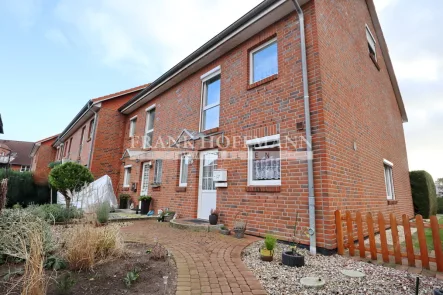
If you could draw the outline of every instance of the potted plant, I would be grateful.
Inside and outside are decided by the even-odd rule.
[[[230,231],[226,226],[222,226],[220,229],[220,233],[224,235],[230,235]]]
[[[236,238],[242,238],[244,237],[245,229],[246,231],[247,222],[238,218],[238,216],[241,212],[239,211],[236,215],[234,219],[234,225],[233,230]]]
[[[300,267],[305,265],[304,256],[296,252],[299,244],[297,241],[297,237],[300,233],[301,229],[298,229],[298,212],[296,215],[296,220],[294,226],[294,230],[292,238],[292,245],[288,251],[283,251],[282,254],[282,264],[292,267]],[[308,237],[310,235],[306,232],[305,232]]]
[[[171,221],[175,214],[175,212],[174,211],[170,211],[164,210],[166,211],[162,211],[160,215],[158,216],[157,221],[160,222],[167,222]]]
[[[128,207],[128,200],[130,199],[130,195],[128,194],[120,194],[119,197],[119,208],[122,209],[127,209]]]
[[[209,216],[209,223],[212,225],[216,225],[218,221],[218,217],[219,213],[217,209],[211,209],[211,214]]]
[[[161,183],[158,183],[155,182],[151,183],[151,185],[152,188],[157,188],[161,186]]]
[[[265,261],[269,261],[269,262],[273,260],[274,251],[277,241],[276,237],[270,234],[268,234],[265,236],[264,247],[261,248],[260,251],[261,260]]]
[[[139,197],[139,201],[141,202],[141,210],[140,214],[145,215],[149,212],[149,209],[152,197],[150,196],[143,195]]]

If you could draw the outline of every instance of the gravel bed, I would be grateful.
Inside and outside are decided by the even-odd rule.
[[[258,241],[245,248],[243,252],[242,259],[249,269],[255,274],[269,294],[349,294],[415,294],[415,285],[416,275],[407,272],[362,261],[357,261],[347,257],[337,255],[329,256],[325,256],[321,255],[311,256],[307,250],[301,249],[297,251],[305,256],[305,266],[298,268],[289,267],[281,264],[281,253],[283,249],[287,249],[289,246],[279,243],[276,247],[273,262],[265,262],[260,260],[260,256],[259,249],[263,246],[263,241]],[[443,281],[440,281],[433,277],[428,277],[420,275],[420,290],[419,294],[432,294],[432,290],[438,287],[443,288]],[[320,289],[310,289],[303,287],[300,283],[300,279],[304,277],[322,277],[326,282],[325,286]],[[366,275],[364,278],[348,278],[339,271],[343,269],[350,269],[362,272]]]

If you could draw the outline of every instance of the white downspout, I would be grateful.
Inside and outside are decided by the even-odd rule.
[[[303,12],[297,0],[292,0],[295,6],[299,19],[301,48],[302,70],[304,101],[304,105],[306,130],[307,152],[308,180],[309,211],[309,224],[310,246],[310,250],[311,254],[315,255],[317,251],[316,246],[316,230],[315,221],[316,223],[315,211],[314,178],[313,163],[312,136],[311,129],[310,108],[308,82],[307,63],[306,48],[304,16]]]

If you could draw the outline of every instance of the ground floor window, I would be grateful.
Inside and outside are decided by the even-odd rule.
[[[162,160],[156,160],[155,163],[154,179],[154,183],[157,184],[161,184],[162,172]]]
[[[125,168],[124,175],[124,180],[123,185],[124,187],[128,187],[130,186],[130,182],[131,174],[132,165],[129,165],[124,167]]]
[[[248,147],[248,185],[281,185],[281,169],[280,146],[280,135],[274,135],[261,138],[249,140],[246,142]]]
[[[20,172],[29,172],[30,170],[30,166],[28,165],[23,165],[25,166],[22,165],[20,169]]]
[[[395,198],[394,188],[393,181],[393,164],[390,162],[386,160],[384,160],[384,174],[386,187],[387,199],[390,200],[394,200]]]
[[[190,160],[188,155],[182,155],[180,165],[180,175],[179,186],[182,187],[186,187],[187,185],[188,172],[188,168],[189,160]]]

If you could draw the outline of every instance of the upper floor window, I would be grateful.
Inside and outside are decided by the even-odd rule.
[[[187,185],[188,172],[189,156],[185,155],[184,154],[181,158],[180,167],[180,173],[179,186],[182,187],[186,187]]]
[[[281,169],[280,146],[280,135],[273,135],[261,138],[249,140],[246,143],[248,147],[248,185],[281,185]]]
[[[29,172],[30,170],[30,166],[28,165],[23,165],[22,167],[21,165],[20,172]]]
[[[251,51],[249,56],[250,62],[249,61],[250,67],[249,71],[250,73],[250,84],[252,84],[262,80],[273,75],[278,74],[278,56],[277,43],[276,39],[272,39],[256,48]]]
[[[154,183],[157,184],[161,184],[162,180],[162,160],[156,160],[155,163],[154,179]]]
[[[83,148],[84,138],[85,133],[86,129],[86,126],[85,126],[82,128],[80,141],[79,148],[79,157],[81,156],[82,148]]]
[[[129,136],[132,137],[135,135],[135,131],[136,127],[137,118],[136,116],[130,119],[130,123]]]
[[[145,133],[144,148],[147,148],[152,146],[152,142],[154,129],[155,115],[155,107],[152,107],[147,109],[146,122]]]
[[[384,160],[384,174],[386,187],[387,199],[390,200],[394,200],[395,198],[394,188],[393,179],[393,164],[390,162],[386,160]]]
[[[68,156],[69,157],[71,153],[72,142],[73,138],[71,137],[69,141]]]
[[[372,57],[376,60],[376,43],[375,39],[368,26],[366,24],[366,35],[368,46],[369,52]]]
[[[90,122],[89,129],[89,138],[87,139],[91,139],[93,136],[94,128],[94,124],[95,120],[93,118]]]
[[[220,96],[221,86],[220,75],[220,71],[218,71],[215,76],[211,75],[213,77],[206,79],[208,80],[203,81],[203,93],[202,116],[202,131],[208,130],[210,129],[219,127],[220,107]]]

